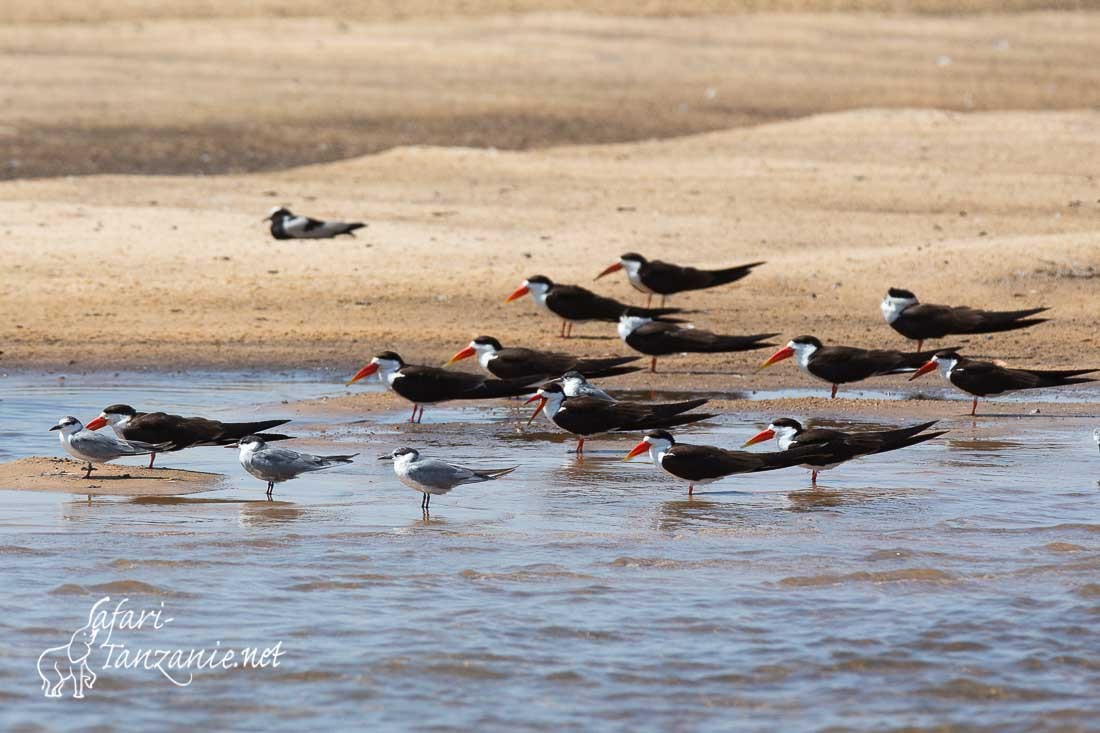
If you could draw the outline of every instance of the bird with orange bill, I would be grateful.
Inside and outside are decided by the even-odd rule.
[[[758,453],[723,449],[713,446],[678,443],[667,430],[654,430],[646,433],[641,441],[622,460],[628,460],[647,452],[656,467],[674,477],[689,483],[688,496],[693,496],[695,484],[708,484],[731,475],[760,472],[792,467],[811,460],[820,460],[824,455],[817,447],[799,448],[789,451]]]
[[[480,366],[494,376],[503,379],[511,379],[532,376],[546,379],[559,376],[570,371],[577,371],[588,377],[600,378],[620,375],[639,371],[639,367],[625,366],[640,357],[578,357],[563,353],[543,351],[519,347],[503,347],[498,339],[488,336],[478,336],[466,347],[457,352],[444,366],[475,356]]]
[[[1097,381],[1092,378],[1085,378],[1081,376],[1099,371],[1095,369],[1053,370],[1039,370],[1010,368],[994,362],[979,361],[960,356],[953,348],[936,352],[911,376],[909,382],[937,369],[942,377],[958,389],[973,396],[970,416],[975,416],[978,398],[1014,391],[1064,386]]]
[[[920,368],[935,352],[931,351],[906,353],[893,350],[873,350],[844,346],[825,346],[814,336],[804,335],[793,339],[773,354],[761,365],[760,370],[776,363],[793,357],[796,364],[805,373],[832,386],[831,397],[835,398],[839,385],[861,381],[870,377],[913,372]]]
[[[920,434],[938,422],[933,421],[895,430],[874,430],[851,432],[815,427],[806,429],[796,420],[789,418],[777,418],[743,444],[742,448],[775,438],[781,451],[811,447],[817,448],[820,452],[812,456],[800,465],[811,470],[811,485],[816,487],[819,472],[833,468],[851,460],[865,456],[892,451],[921,443],[944,435],[947,431]]]
[[[407,365],[399,355],[391,351],[385,351],[375,356],[348,381],[348,386],[377,373],[384,385],[415,405],[409,422],[420,422],[423,418],[423,405],[455,400],[473,400],[520,396],[531,393],[531,385],[539,377],[531,377],[512,380],[492,379],[465,372],[451,371],[436,367],[417,365]]]
[[[620,256],[619,261],[608,266],[593,279],[597,280],[620,270],[624,270],[632,287],[647,295],[647,306],[651,304],[653,294],[661,295],[663,306],[667,296],[686,291],[705,289],[735,282],[749,275],[753,269],[766,263],[756,262],[722,269],[706,270],[676,265],[658,260],[648,260],[640,254],[629,252]]]
[[[570,336],[573,323],[591,321],[617,322],[622,314],[629,309],[637,314],[655,318],[680,312],[679,308],[633,308],[614,299],[598,295],[580,286],[555,284],[545,276],[537,275],[527,279],[505,299],[505,303],[511,302],[529,293],[538,307],[562,319],[561,338]]]
[[[696,399],[673,403],[652,404],[620,401],[615,402],[589,397],[566,397],[563,385],[558,382],[549,382],[539,386],[537,393],[524,404],[539,403],[526,424],[530,425],[541,412],[558,427],[577,436],[579,440],[575,453],[582,456],[586,437],[609,432],[642,430],[683,425],[713,418],[714,414],[686,413],[707,403],[708,399]]]

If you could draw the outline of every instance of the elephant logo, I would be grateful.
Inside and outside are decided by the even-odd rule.
[[[96,676],[88,662],[98,630],[94,628],[90,617],[88,623],[74,632],[67,644],[46,649],[38,658],[37,670],[42,682],[42,691],[47,698],[61,698],[68,682],[72,681],[72,698],[83,699],[85,689],[91,689],[96,681]]]

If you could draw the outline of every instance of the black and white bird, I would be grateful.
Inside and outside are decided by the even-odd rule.
[[[774,470],[796,466],[805,461],[818,459],[820,452],[817,448],[802,448],[772,453],[756,453],[723,449],[713,446],[678,443],[666,429],[646,432],[642,441],[635,445],[623,460],[628,460],[648,451],[655,466],[672,476],[689,483],[688,496],[693,495],[695,484],[707,484],[731,475]]]
[[[618,334],[624,343],[643,354],[651,356],[651,374],[656,372],[657,357],[671,354],[694,353],[722,353],[746,351],[775,346],[763,340],[779,335],[775,333],[758,334],[745,336],[721,335],[680,323],[654,319],[627,311],[621,315],[617,328]]]
[[[937,421],[932,421],[904,428],[889,430],[872,430],[848,433],[843,431],[823,428],[806,429],[796,420],[789,418],[778,418],[743,444],[742,448],[774,438],[782,451],[813,446],[822,452],[814,455],[801,465],[811,470],[811,485],[816,486],[819,472],[833,468],[851,460],[865,456],[887,452],[915,445],[944,435],[949,431],[923,432],[935,425]]]
[[[497,378],[506,379],[533,377],[548,379],[573,370],[594,378],[615,376],[639,371],[638,367],[624,366],[630,362],[637,361],[638,357],[578,357],[566,354],[519,347],[503,347],[497,339],[489,336],[479,336],[471,341],[468,346],[457,352],[444,366],[475,356],[481,367]]]
[[[499,380],[459,371],[451,371],[436,367],[417,365],[407,365],[399,355],[389,350],[377,355],[351,378],[349,385],[378,372],[381,381],[400,396],[413,403],[413,412],[409,422],[417,422],[417,409],[423,418],[423,405],[453,400],[473,400],[520,396],[532,393],[531,385],[541,378],[537,376],[508,380]]]
[[[561,338],[570,336],[573,322],[597,321],[617,322],[622,313],[631,307],[614,299],[598,295],[580,286],[555,284],[545,276],[537,275],[527,279],[505,299],[505,303],[511,302],[529,293],[538,307],[562,319]],[[681,312],[679,308],[633,308],[632,311],[638,315],[653,317],[669,316]]]
[[[267,442],[289,439],[287,435],[263,433],[263,431],[288,423],[290,419],[279,419],[251,422],[227,423],[200,417],[188,417],[160,412],[146,413],[137,411],[127,404],[115,404],[107,407],[85,427],[93,432],[107,425],[111,427],[116,436],[126,441],[170,446],[162,451],[151,452],[148,468],[152,468],[157,452],[172,452],[199,446],[222,446],[235,444],[245,435],[258,434]]]
[[[378,460],[392,460],[395,476],[405,485],[423,494],[421,507],[426,513],[429,508],[431,496],[446,494],[459,485],[479,483],[496,479],[511,473],[519,466],[493,469],[476,469],[449,463],[436,459],[423,457],[416,449],[401,446],[388,455],[381,456]]]
[[[1094,429],[1093,434],[1093,439],[1097,444],[1100,449],[1100,429]]]
[[[647,305],[649,305],[654,294],[662,295],[662,306],[667,296],[682,292],[710,288],[734,282],[748,276],[753,269],[766,263],[760,261],[722,269],[706,270],[676,265],[658,260],[649,261],[641,255],[633,252],[629,252],[620,256],[619,261],[607,267],[596,276],[596,280],[619,270],[624,270],[631,285],[637,290],[647,295]]]
[[[958,389],[973,396],[971,416],[975,416],[978,398],[1014,391],[1064,386],[1097,381],[1081,376],[1099,371],[1095,369],[1054,370],[1039,370],[1011,368],[992,362],[974,360],[961,356],[955,350],[947,349],[936,353],[910,377],[910,381],[938,368],[942,377]]]
[[[94,469],[93,464],[106,463],[121,457],[145,455],[163,449],[168,446],[150,444],[138,441],[123,441],[108,433],[99,433],[89,430],[75,417],[67,416],[60,419],[49,431],[59,431],[59,440],[64,450],[74,457],[87,464],[83,478],[88,478]]]
[[[340,235],[346,235],[354,237],[354,231],[367,226],[364,222],[325,221],[294,214],[288,209],[281,207],[274,207],[263,221],[271,221],[270,230],[273,237],[278,240],[295,239],[316,239],[333,238]]]
[[[561,382],[566,398],[581,397],[587,397],[612,402],[618,401],[614,397],[600,387],[589,382],[584,375],[576,371],[567,371],[556,381]]]
[[[893,350],[872,350],[843,346],[825,346],[814,336],[801,336],[789,341],[787,345],[773,354],[761,365],[762,369],[783,360],[793,357],[797,365],[804,373],[830,384],[832,388],[831,396],[835,398],[839,384],[857,382],[871,377],[917,371],[936,351],[906,353]]]
[[[693,409],[707,403],[708,399],[696,399],[674,403],[654,404],[619,401],[614,402],[588,397],[567,398],[562,385],[557,382],[549,382],[540,386],[536,394],[526,402],[539,402],[528,422],[528,426],[539,413],[545,411],[546,417],[557,426],[577,436],[579,441],[575,452],[579,455],[583,454],[585,437],[615,431],[631,431],[678,426],[716,417],[714,414],[688,413]]]
[[[908,339],[917,341],[917,351],[921,350],[924,340],[943,338],[952,335],[993,333],[1021,329],[1043,323],[1050,319],[1031,317],[1050,309],[1045,307],[1010,311],[992,311],[976,309],[965,306],[951,306],[920,303],[913,292],[899,288],[890,288],[880,305],[881,312],[887,324],[900,334]]]
[[[270,447],[260,436],[251,435],[242,437],[237,445],[228,445],[227,448],[239,448],[238,459],[241,465],[249,474],[267,483],[266,496],[271,497],[276,484],[296,478],[304,473],[319,471],[339,465],[352,463],[357,454],[319,456],[279,447]]]

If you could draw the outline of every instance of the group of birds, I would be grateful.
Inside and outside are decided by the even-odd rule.
[[[576,453],[583,456],[585,438],[611,432],[644,432],[644,437],[623,460],[647,453],[657,468],[688,483],[689,497],[696,486],[732,475],[801,466],[811,470],[811,484],[816,486],[818,473],[856,458],[906,448],[946,434],[932,429],[936,421],[896,429],[852,432],[804,427],[792,418],[778,418],[746,441],[743,447],[774,439],[779,451],[759,453],[678,442],[668,429],[717,417],[700,411],[707,398],[663,403],[621,401],[588,380],[639,372],[638,356],[587,357],[504,345],[493,336],[479,336],[455,353],[443,367],[407,364],[395,351],[379,352],[349,380],[348,385],[373,376],[413,405],[409,422],[422,422],[424,406],[449,401],[528,397],[527,404],[536,404],[527,425],[541,413],[559,428],[578,437]],[[975,415],[978,398],[1013,391],[1084,383],[1095,369],[1055,370],[1018,369],[965,357],[958,346],[923,352],[924,341],[952,336],[1010,331],[1045,323],[1044,308],[998,311],[920,303],[912,291],[891,287],[880,305],[886,324],[918,346],[913,352],[828,345],[810,334],[791,339],[762,363],[761,369],[790,358],[805,373],[830,385],[834,399],[839,386],[882,375],[909,373],[911,380],[937,369],[949,383],[974,397],[970,415]],[[527,278],[506,298],[505,303],[530,295],[537,307],[561,319],[561,337],[570,337],[574,323],[594,321],[616,323],[618,334],[627,347],[650,358],[649,371],[656,371],[657,357],[686,353],[724,353],[768,348],[777,332],[730,336],[700,329],[684,320],[682,309],[665,305],[670,295],[735,283],[766,263],[756,262],[712,271],[675,265],[629,252],[597,274],[595,280],[621,270],[635,289],[647,295],[646,307],[632,306],[575,285],[561,285],[540,274]],[[54,426],[66,451],[87,463],[86,478],[98,464],[124,456],[150,454],[150,469],[157,454],[201,446],[236,447],[243,469],[266,483],[269,499],[276,484],[310,472],[350,463],[358,454],[319,456],[270,445],[291,436],[268,432],[289,420],[230,423],[163,413],[141,413],[126,405],[111,405],[85,426],[74,417],[65,417]],[[475,469],[423,456],[418,450],[402,446],[381,458],[391,460],[397,479],[423,494],[421,508],[427,513],[431,496],[446,493],[458,485],[494,480],[512,473],[517,467]],[[270,211],[271,233],[276,239],[351,236],[365,224],[326,221],[295,215],[284,207]],[[473,357],[489,376],[446,369],[450,364]],[[661,296],[661,307],[651,307],[654,294]],[[115,435],[97,432],[109,424]]]

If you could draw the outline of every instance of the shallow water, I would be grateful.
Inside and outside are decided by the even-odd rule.
[[[1090,434],[1097,420],[1040,417],[963,419],[964,404],[944,403],[946,439],[830,470],[815,493],[802,469],[729,479],[700,489],[694,498],[642,458],[620,462],[636,435],[597,439],[582,462],[565,452],[572,445],[544,421],[522,434],[514,408],[503,402],[487,408],[428,408],[424,426],[403,426],[404,413],[327,425],[308,419],[290,424],[318,452],[363,451],[356,464],[278,486],[273,503],[263,501],[263,485],[240,471],[234,452],[210,447],[159,458],[158,464],[226,472],[227,489],[175,499],[114,499],[0,490],[0,730],[57,730],[60,714],[72,729],[239,728],[298,731],[326,727],[454,729],[884,729],[941,725],[984,730],[1095,729],[1100,711],[1100,456]],[[279,415],[280,400],[343,394],[340,383],[311,375],[217,375],[50,378],[20,375],[0,379],[0,459],[61,453],[49,426],[64,413],[88,419],[111,401],[226,417]],[[97,669],[99,680],[83,701],[44,701],[34,663],[45,648],[65,643],[103,595],[173,617],[163,628],[114,633],[133,648],[284,646],[278,669],[198,671],[189,687],[176,687],[155,670]],[[434,498],[430,520],[423,520],[417,495],[396,482],[378,455],[402,443],[477,466],[522,465],[513,476]],[[681,440],[734,447],[756,432],[769,415],[729,415],[680,432]]]

